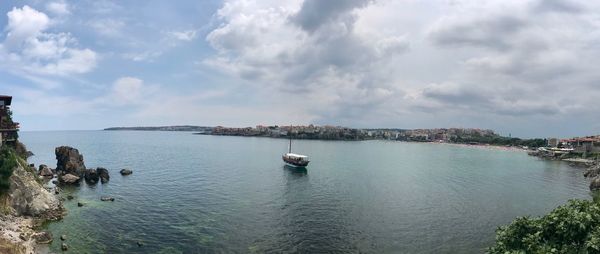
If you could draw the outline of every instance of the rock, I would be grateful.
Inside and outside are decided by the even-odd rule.
[[[60,177],[61,181],[62,182],[68,184],[77,184],[79,182],[80,178],[80,177],[71,174],[67,174]]]
[[[589,190],[600,190],[600,177],[595,177],[590,184],[589,188],[591,189]]]
[[[42,231],[42,232],[37,233],[32,237],[35,239],[36,243],[43,244],[48,244],[52,242],[53,240],[52,234],[51,233],[46,231]]]
[[[52,183],[56,185],[57,184],[59,183],[58,180],[53,180]]]
[[[101,197],[101,201],[114,201],[115,199],[116,198],[110,197]]]
[[[62,243],[61,246],[61,250],[63,251],[67,251],[68,249],[68,247],[66,243]]]
[[[74,148],[66,146],[63,146],[55,148],[55,153],[57,161],[57,165],[56,170],[59,175],[70,174],[77,176],[81,178],[85,174],[86,168],[84,162],[83,155],[79,154],[78,150]]]
[[[68,195],[67,198],[69,200],[71,200],[75,198],[71,195]]]
[[[584,173],[584,177],[595,177],[599,175],[600,175],[600,165],[594,165],[587,169]]]
[[[38,173],[40,176],[49,177],[51,178],[54,174],[50,168],[46,165],[45,164],[41,164],[39,167]]]
[[[143,243],[141,241],[137,241],[136,243],[138,246],[139,247],[143,246]]]
[[[133,173],[132,170],[128,169],[122,169],[121,171],[120,169],[120,174],[123,175],[129,175]]]
[[[85,171],[84,178],[87,183],[93,184],[97,183],[100,179],[99,180],[99,175],[96,169],[88,169]]]
[[[65,241],[67,238],[67,236],[63,234],[64,235],[61,235],[60,239],[62,240],[60,241]]]
[[[110,178],[108,170],[106,168],[98,167],[96,170],[99,176],[102,183],[104,183],[108,182]]]
[[[83,203],[79,202],[77,203],[78,207],[82,207],[85,205]]]
[[[21,216],[22,215],[52,219],[56,219],[60,218],[63,211],[62,206],[58,198],[36,181],[34,174],[26,170],[23,167],[19,166],[13,170],[13,174],[10,178],[10,188],[8,194],[8,200],[10,205],[17,215]]]

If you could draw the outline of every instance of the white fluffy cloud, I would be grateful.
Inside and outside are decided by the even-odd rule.
[[[0,56],[6,60],[1,63],[4,68],[17,72],[24,72],[33,75],[55,75],[62,76],[72,74],[86,73],[93,69],[96,65],[97,59],[97,54],[93,51],[89,49],[81,49],[76,47],[77,41],[70,33],[54,33],[46,32],[47,29],[52,26],[52,20],[45,14],[26,5],[21,8],[14,8],[7,13],[8,19],[8,23],[5,29],[7,33],[5,41],[0,46]]]

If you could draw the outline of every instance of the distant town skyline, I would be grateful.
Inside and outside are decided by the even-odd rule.
[[[262,125],[331,125],[355,128],[480,128],[518,137],[568,137],[600,134],[600,115],[597,104],[600,93],[600,77],[596,69],[600,60],[600,4],[593,1],[561,0],[494,1],[438,0],[425,1],[361,0],[333,1],[305,0],[256,1],[250,0],[167,1],[50,0],[7,0],[0,3],[0,93],[13,96],[14,120],[20,122],[22,130],[93,130],[116,126],[147,126],[188,125],[240,127]]]

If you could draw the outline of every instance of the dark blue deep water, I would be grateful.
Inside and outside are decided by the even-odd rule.
[[[47,225],[56,238],[50,249],[60,253],[60,235],[67,234],[71,253],[481,253],[493,242],[495,229],[522,215],[541,215],[572,198],[591,198],[580,169],[570,167],[563,163],[543,161],[527,156],[524,152],[451,145],[410,143],[383,141],[346,142],[338,141],[294,141],[294,151],[309,155],[312,161],[305,172],[284,167],[280,157],[287,149],[287,139],[203,136],[179,132],[92,131],[62,131],[58,132],[21,132],[21,139],[36,155],[29,160],[37,165],[43,162],[55,168],[54,147],[62,145],[77,147],[84,156],[86,167],[107,167],[112,177],[109,184],[66,188],[63,195],[73,194],[76,198],[65,203],[69,214],[61,221]],[[134,170],[133,175],[123,177],[118,172],[122,167]],[[114,202],[100,202],[99,197],[105,195],[117,198]],[[77,202],[85,202],[85,207],[77,207]]]

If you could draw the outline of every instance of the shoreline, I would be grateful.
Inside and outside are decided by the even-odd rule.
[[[461,143],[443,142],[429,141],[425,142],[421,141],[397,140],[391,139],[323,139],[301,138],[292,138],[292,140],[325,141],[331,141],[335,142],[340,141],[356,142],[375,141],[399,142],[404,143],[428,144],[445,145],[450,145],[466,147],[472,147],[486,149],[502,150],[511,151],[521,151],[525,152],[530,151],[530,149],[526,149],[516,146],[507,146],[488,144],[475,144]],[[286,137],[280,137],[264,136],[256,135],[252,136],[246,135],[218,135],[206,133],[192,133],[193,135],[227,137],[259,138],[282,139],[289,139]]]
[[[17,254],[42,253],[49,253],[49,245],[54,239],[51,232],[44,230],[42,226],[45,222],[61,220],[66,213],[60,194],[59,189],[50,189],[46,187],[44,182],[40,181],[35,169],[29,165],[23,160],[19,160],[10,177],[10,190],[1,198],[0,205],[0,253],[13,253]]]
[[[4,251],[18,253],[29,253],[44,254],[49,253],[49,244],[41,244],[37,242],[36,237],[44,233],[45,232],[36,230],[39,222],[36,222],[37,219],[30,216],[2,215],[0,217],[0,252]]]

